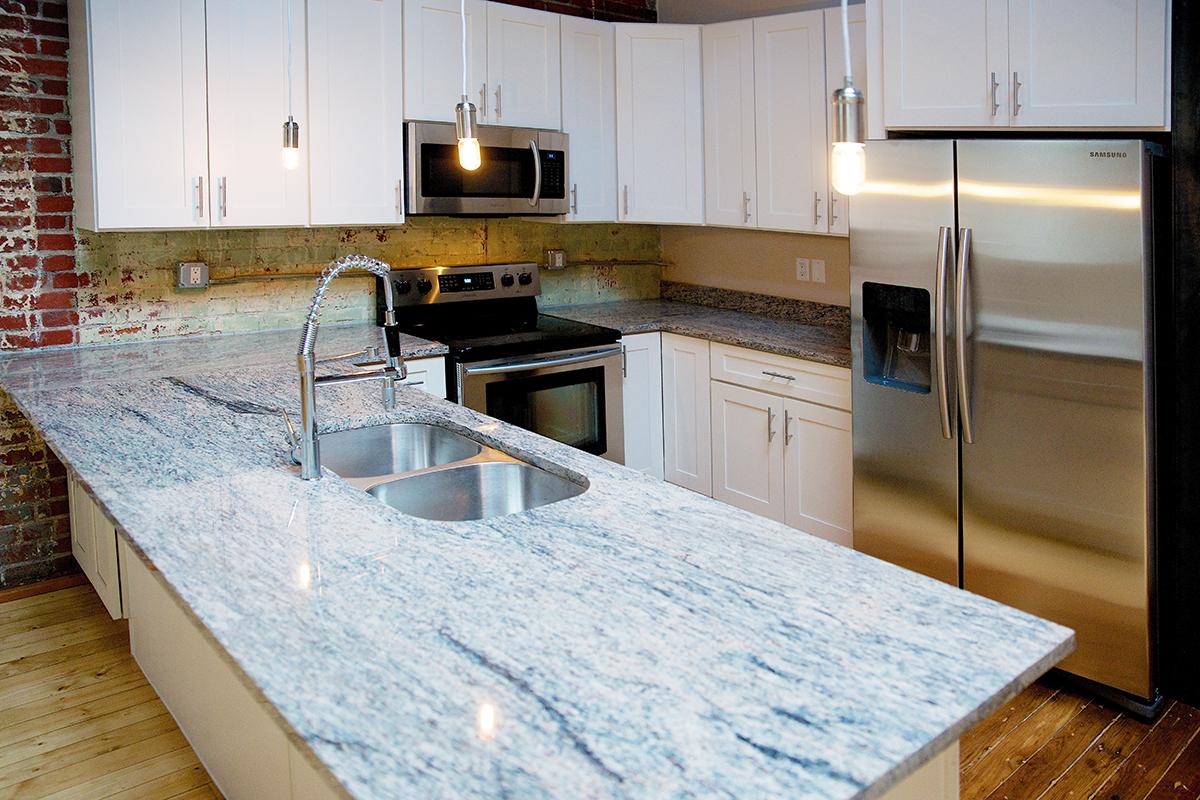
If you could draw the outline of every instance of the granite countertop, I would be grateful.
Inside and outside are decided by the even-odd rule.
[[[442,523],[407,517],[333,476],[305,483],[287,459],[277,408],[297,409],[297,386],[291,360],[227,366],[264,347],[262,336],[213,339],[198,351],[146,345],[0,360],[2,385],[240,672],[298,745],[317,759],[356,798],[446,797],[599,798],[726,796],[840,799],[877,797],[1066,655],[1074,637],[1063,628],[401,386],[398,411],[384,413],[374,384],[323,386],[317,399],[324,431],[400,420],[437,423],[590,486],[584,494],[528,512],[476,522]],[[496,738],[486,742],[474,732],[478,707],[486,701],[498,710]],[[319,352],[331,352],[339,335],[325,330]]]
[[[624,334],[664,331],[847,368],[851,366],[849,326],[836,320],[776,316],[742,309],[719,308],[711,305],[669,300],[640,300],[545,308],[544,313],[618,329]]]

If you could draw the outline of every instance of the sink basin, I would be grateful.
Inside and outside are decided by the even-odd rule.
[[[585,487],[528,464],[516,462],[481,462],[405,477],[372,487],[369,492],[385,503],[406,514],[430,520],[455,521],[476,520],[524,511],[576,496],[585,491]]]
[[[395,423],[323,434],[318,438],[322,465],[342,478],[351,479],[378,477],[421,470],[475,457],[481,453],[482,447],[478,443],[438,426],[415,423]]]

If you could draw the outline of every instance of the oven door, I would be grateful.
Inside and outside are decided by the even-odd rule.
[[[458,398],[465,406],[558,441],[623,464],[623,385],[621,348],[618,344],[599,347],[457,365]]]
[[[414,215],[430,214],[515,215],[554,215],[567,213],[567,135],[556,131],[478,125],[482,164],[474,172],[462,169],[458,161],[457,136],[455,124],[436,122],[412,122],[407,125],[406,155],[408,176],[407,213]]]

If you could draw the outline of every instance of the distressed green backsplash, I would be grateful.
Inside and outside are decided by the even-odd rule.
[[[362,253],[398,266],[430,266],[539,261],[545,248],[565,248],[570,261],[619,262],[543,273],[543,306],[658,297],[661,270],[658,266],[619,264],[623,261],[661,261],[659,228],[631,225],[566,225],[519,219],[480,219],[419,217],[397,227],[179,231],[173,232],[102,233],[77,230],[79,342],[85,344],[299,327],[311,297],[314,281],[299,279],[263,279],[213,285],[203,290],[181,290],[173,287],[176,262],[196,260],[209,263],[211,280],[271,274],[317,275],[330,260],[348,253]],[[335,280],[323,306],[323,323],[365,322],[374,318],[373,277],[348,275]]]

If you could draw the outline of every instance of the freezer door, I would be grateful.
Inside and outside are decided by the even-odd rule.
[[[1147,167],[1140,142],[1086,141],[963,141],[958,144],[959,223],[970,241],[965,263],[967,366],[962,405],[962,508],[964,588],[1074,628],[1078,647],[1062,668],[1145,699],[1152,693],[1148,558],[1150,537],[1147,293],[1149,253],[1142,177]]]
[[[954,355],[948,313],[954,251],[954,146],[952,141],[872,141],[867,144],[868,184],[855,198],[851,226],[851,296],[853,367],[854,517],[853,541],[856,549],[952,584],[959,584],[958,485],[958,448],[952,390]]]

